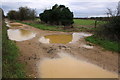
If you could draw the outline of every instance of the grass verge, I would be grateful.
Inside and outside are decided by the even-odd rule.
[[[89,36],[91,37],[87,37],[86,40],[87,41],[88,41],[95,44],[99,45],[107,50],[118,52],[120,52],[120,51],[119,47],[120,43],[107,40],[104,40],[104,39],[93,36]]]
[[[12,41],[8,39],[7,34],[7,28],[5,23],[4,22],[3,20],[2,31],[2,48],[3,46],[2,51],[2,74],[3,78],[25,78],[24,64],[21,64],[17,59],[19,56],[19,50],[15,43]]]

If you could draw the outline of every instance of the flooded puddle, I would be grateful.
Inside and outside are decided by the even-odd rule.
[[[10,25],[9,23],[10,27],[18,27],[23,25],[19,23],[10,23]]]
[[[67,54],[68,53],[59,53],[58,56],[59,54],[60,58],[56,58],[52,59],[47,58],[43,59],[39,65],[39,69],[38,67],[39,70],[38,70],[40,74],[38,75],[42,78],[118,78],[118,75],[114,73],[107,71],[97,66],[87,62],[80,60],[77,59],[72,56]]]
[[[14,21],[14,23],[10,21],[5,20],[7,21],[5,21],[7,27],[15,27],[24,26],[20,23],[15,23]]]
[[[10,27],[12,27],[8,24],[5,26]]]
[[[54,35],[56,34],[53,35],[49,35],[41,37],[39,40],[41,43],[63,43],[61,44],[72,43],[77,42],[79,39],[87,36],[91,36],[93,34],[79,33],[75,33],[71,34],[62,34],[56,35],[58,34]]]
[[[62,34],[60,35],[50,35],[43,37],[42,37],[38,40],[43,43],[60,43],[64,44],[68,43],[72,41],[72,35]]]
[[[7,32],[8,32],[8,36],[10,40],[21,41],[28,40],[34,38],[36,35],[36,33],[34,32],[22,29],[8,29]]]

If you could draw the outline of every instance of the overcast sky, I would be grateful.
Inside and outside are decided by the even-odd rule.
[[[107,15],[105,14],[107,10],[107,8],[112,8],[110,9],[115,10],[117,6],[117,5],[120,0],[2,0],[4,1],[0,1],[0,4],[5,13],[6,14],[7,14],[9,10],[19,10],[17,9],[21,6],[27,6],[31,8],[36,9],[37,13],[37,14],[42,13],[45,9],[49,9],[50,8],[55,4],[61,4],[66,6],[69,7],[70,10],[74,13],[74,17],[90,17],[94,16],[94,17],[99,16],[103,16]]]

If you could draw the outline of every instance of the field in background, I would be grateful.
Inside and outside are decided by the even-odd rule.
[[[95,29],[95,25],[94,27],[95,23],[95,20],[87,20],[89,19],[85,20],[79,19],[74,19],[74,23],[73,26],[74,28],[64,30],[64,26],[53,25],[43,24],[41,22],[39,18],[37,18],[33,21],[16,21],[18,22],[32,26],[36,28],[38,28],[44,30],[58,31],[70,32],[79,31],[94,31]],[[103,21],[97,21],[97,26],[98,26],[104,23]]]
[[[78,19],[74,19],[74,24],[79,25],[85,25],[90,26],[94,26],[95,22],[95,20],[86,20]]]
[[[93,26],[94,28],[95,24],[95,20],[85,19],[74,19],[74,24],[77,25],[90,26],[92,27]],[[105,23],[105,21],[98,21],[97,19],[97,26],[98,26]]]

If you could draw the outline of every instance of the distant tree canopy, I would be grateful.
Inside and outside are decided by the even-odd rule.
[[[17,14],[18,15],[17,11],[13,10],[9,11],[9,13],[7,15],[9,19],[13,20],[16,19],[14,20],[18,19],[17,16],[18,18]]]
[[[41,20],[42,21],[46,23],[60,25],[70,25],[74,23],[73,20],[73,12],[70,11],[68,7],[66,7],[63,5],[59,5],[55,4],[52,8],[53,9],[45,10],[43,13],[39,14],[39,16]]]
[[[7,15],[9,19],[14,20],[34,20],[36,16],[36,11],[33,9],[31,9],[27,7],[20,7],[18,11],[13,10],[9,11]]]

